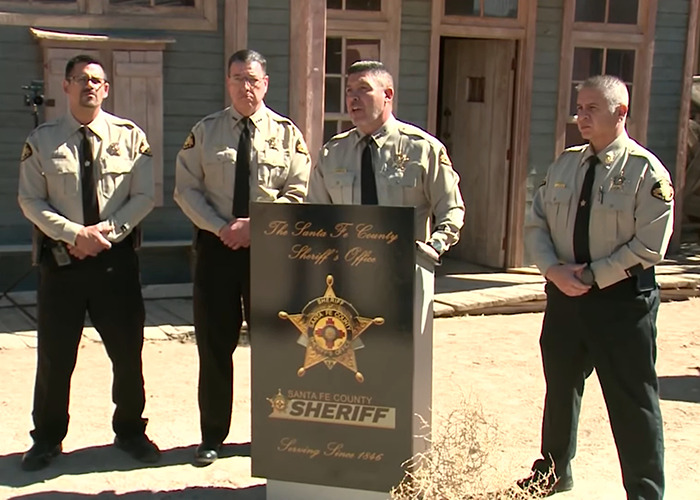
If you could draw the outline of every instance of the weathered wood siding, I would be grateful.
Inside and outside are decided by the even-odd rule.
[[[675,171],[675,166],[681,96],[689,10],[689,0],[663,0],[658,2],[658,7],[652,75],[651,94],[649,98],[649,116],[647,140],[647,147],[657,155],[670,171]]]
[[[402,4],[402,16],[400,54],[400,66],[398,82],[397,103],[397,118],[412,123],[422,128],[427,127],[428,86],[430,42],[431,20],[431,2],[427,0],[405,0]]]

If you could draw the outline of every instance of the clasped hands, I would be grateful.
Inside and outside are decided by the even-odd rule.
[[[218,235],[221,241],[228,247],[234,250],[237,250],[241,248],[248,248],[250,245],[250,218],[238,218],[221,228]]]
[[[75,245],[67,245],[70,255],[80,260],[90,257],[94,257],[104,250],[111,248],[112,244],[106,237],[113,229],[112,224],[104,221],[95,225],[85,226],[79,231],[76,237]]]
[[[591,287],[581,282],[581,273],[587,264],[558,264],[552,266],[546,271],[545,278],[555,284],[557,288],[567,296],[575,297],[583,295],[589,291]]]

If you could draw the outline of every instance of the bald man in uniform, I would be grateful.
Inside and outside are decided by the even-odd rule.
[[[237,344],[242,324],[241,299],[244,305],[245,320],[250,319],[250,262],[249,201],[299,203],[306,197],[310,159],[302,134],[291,121],[266,107],[264,100],[268,87],[265,58],[256,51],[242,50],[232,54],[228,65],[227,86],[232,106],[206,117],[194,126],[177,157],[174,199],[197,228],[193,302],[195,331],[199,357],[199,403],[202,440],[196,451],[195,460],[198,465],[208,465],[217,459],[223,442],[228,434],[231,420],[233,379],[232,356]]]
[[[656,347],[656,318],[660,300],[653,267],[664,257],[672,231],[674,194],[669,174],[659,159],[626,135],[625,126],[630,96],[624,83],[614,76],[592,76],[579,87],[577,99],[577,125],[586,145],[569,148],[550,166],[543,184],[536,192],[526,226],[526,246],[546,280],[547,304],[540,341],[547,387],[542,427],[541,458],[534,463],[531,476],[517,482],[522,489],[546,495],[574,488],[571,464],[576,448],[578,418],[585,380],[595,368],[606,402],[628,499],[658,500],[663,497],[664,488],[662,420],[659,405],[659,388],[655,369]]]
[[[22,468],[29,471],[44,468],[61,452],[61,443],[67,432],[70,382],[76,359],[86,311],[101,337],[113,367],[113,388],[115,445],[140,461],[151,463],[161,458],[158,448],[145,434],[147,420],[142,418],[145,402],[141,355],[145,314],[133,231],[155,205],[151,152],[145,134],[133,122],[104,112],[101,107],[110,87],[102,64],[91,56],[79,55],[67,62],[63,89],[68,98],[69,112],[59,119],[39,126],[28,137],[21,156],[18,200],[23,213],[42,233],[38,253],[40,278],[38,293],[38,359],[33,411],[34,429],[31,433],[35,445],[22,457]]]
[[[348,68],[346,91],[346,106],[355,128],[337,135],[324,145],[309,182],[309,202],[331,204],[368,204],[392,206],[415,206],[416,239],[422,251],[436,261],[446,251],[458,241],[465,214],[464,204],[459,187],[459,177],[453,168],[444,146],[434,137],[417,127],[397,120],[393,114],[394,85],[392,76],[380,61],[358,61]]]

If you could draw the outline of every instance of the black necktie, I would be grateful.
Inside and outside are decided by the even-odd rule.
[[[83,126],[80,130],[83,137],[81,143],[81,181],[82,195],[83,217],[85,226],[94,225],[100,222],[99,208],[97,197],[95,177],[93,165],[93,156],[91,144],[87,134],[87,127]]]
[[[241,120],[242,126],[237,151],[233,205],[233,215],[237,217],[248,217],[249,213],[250,185],[250,163],[251,141],[250,131],[248,127],[249,119],[245,117]]]
[[[594,155],[588,159],[588,165],[581,190],[576,215],[574,229],[574,237],[573,242],[575,259],[577,263],[591,263],[589,235],[590,213],[592,200],[591,199],[592,192],[595,176],[595,168],[599,161],[598,156]]]
[[[377,191],[375,175],[373,167],[372,154],[372,146],[373,140],[371,136],[367,136],[366,141],[366,145],[363,151],[361,163],[361,203],[364,205],[377,205],[378,203]]]

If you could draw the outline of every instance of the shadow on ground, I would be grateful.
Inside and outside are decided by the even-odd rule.
[[[134,460],[123,452],[110,445],[103,445],[84,448],[62,454],[53,460],[49,467],[38,471],[28,472],[20,470],[20,464],[22,452],[0,456],[0,486],[21,487],[50,480],[63,475],[78,475],[97,472],[128,471],[149,468],[159,468],[175,465],[192,464],[195,451],[197,445],[192,445],[163,450],[161,460],[154,464],[145,464]],[[221,457],[250,457],[250,443],[226,444],[222,449]],[[164,496],[159,498],[198,498],[183,496]],[[33,498],[31,496],[16,498]],[[246,499],[255,497],[240,497]]]
[[[684,376],[667,376],[659,378],[660,398],[664,400],[668,400],[695,403],[700,403],[700,377],[689,375]]]
[[[82,494],[75,492],[46,491],[12,497],[16,500],[76,500],[94,498],[103,500],[107,499],[134,500],[151,500],[155,499],[172,500],[196,500],[200,499],[207,500],[227,499],[238,500],[265,500],[267,488],[263,485],[235,489],[216,487],[194,487],[171,491],[135,491],[122,494],[118,494],[113,491],[105,491],[95,494]]]

